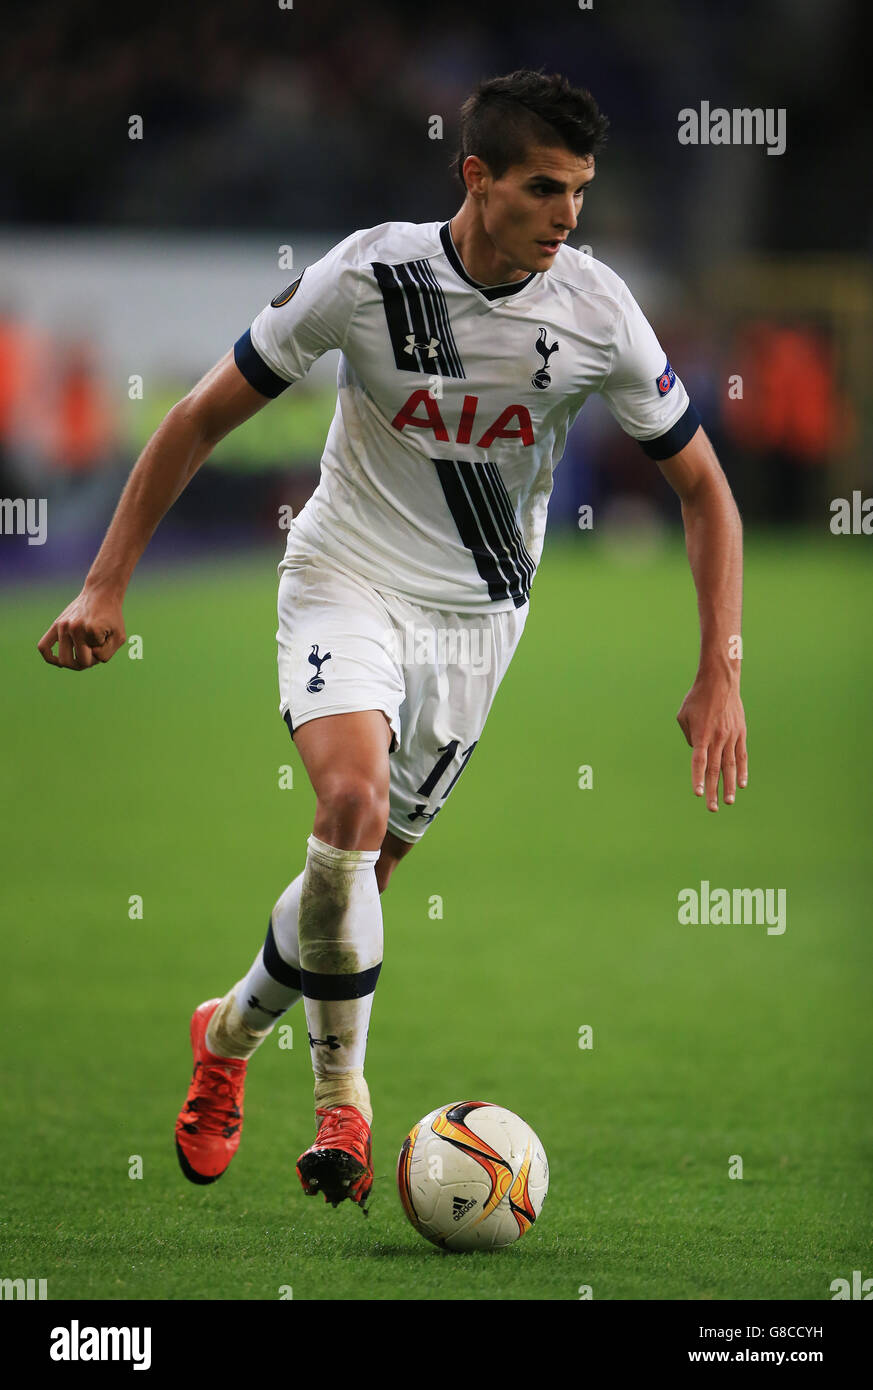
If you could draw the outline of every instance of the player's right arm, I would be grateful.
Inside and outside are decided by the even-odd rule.
[[[66,607],[36,645],[47,664],[79,671],[109,660],[126,641],[122,605],[129,580],[156,527],[221,439],[260,410],[271,399],[250,385],[237,366],[231,349],[167,415],[146,445],[128,479],[106,535],[78,596]]]
[[[315,360],[330,348],[343,348],[360,290],[358,234],[353,233],[305,270],[266,306],[235,345],[167,416],[149,441],[131,473],[106,536],[79,595],[58,617],[36,646],[46,662],[77,671],[108,661],[126,640],[121,605],[131,575],[158,524],[220,440],[305,374]]]

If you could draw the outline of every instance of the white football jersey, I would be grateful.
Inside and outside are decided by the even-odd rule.
[[[523,606],[541,556],[553,470],[564,449],[568,429],[589,394],[599,392],[621,427],[657,459],[671,457],[691,439],[700,419],[645,317],[620,277],[598,261],[563,244],[549,269],[508,284],[486,287],[468,276],[446,223],[388,223],[353,233],[304,271],[259,314],[234,347],[236,364],[254,389],[271,398],[302,377],[323,352],[338,347],[337,405],[324,449],[319,486],[289,528],[285,560],[315,552],[382,588],[427,607],[470,612]]]

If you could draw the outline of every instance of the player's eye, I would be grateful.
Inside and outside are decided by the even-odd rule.
[[[550,187],[541,185],[535,185],[532,190],[537,197],[546,197],[551,195],[554,191]],[[577,190],[574,194],[575,198],[580,199],[583,197],[584,187]]]

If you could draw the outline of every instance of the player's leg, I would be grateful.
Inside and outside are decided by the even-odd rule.
[[[280,708],[318,798],[313,836],[340,850],[379,850],[376,867],[378,892],[383,890],[406,847],[383,830],[388,793],[387,751],[401,741],[397,714],[403,695],[402,676],[385,652],[386,625],[391,621],[381,600],[366,584],[317,560],[284,569],[279,588],[278,619]],[[273,1028],[278,1017],[302,997],[298,926],[306,868],[289,884],[274,907],[264,945],[243,980],[227,995],[210,1023],[209,1041],[219,1053],[235,1058],[247,1058]]]
[[[304,875],[303,870],[286,887],[272,910],[265,940],[244,978],[236,984],[222,1002],[227,1008],[210,1029],[210,1039],[215,1049],[229,1056],[250,1056],[272,1030],[280,1017],[301,999],[298,923],[301,893]],[[375,869],[380,894],[384,892],[398,864],[413,846],[386,830]]]
[[[382,959],[382,921],[379,877],[376,872],[387,827],[389,792],[389,752],[401,744],[398,712],[404,696],[403,671],[393,652],[391,615],[381,594],[358,577],[316,558],[284,570],[279,592],[279,655],[280,711],[287,722],[317,797],[316,817],[307,848],[298,919],[300,976],[311,1051],[318,1132],[314,1144],[299,1158],[297,1170],[307,1194],[321,1191],[334,1205],[348,1196],[363,1206],[372,1184],[370,1124],[373,1116],[363,1068],[369,1019]],[[390,872],[391,862],[387,854],[380,876]]]
[[[392,731],[386,715],[379,709],[316,717],[295,728],[294,740],[317,799],[313,835],[339,848],[379,854],[387,827],[389,784],[389,751],[392,741]]]
[[[301,999],[298,923],[301,893],[304,875],[302,870],[287,886],[275,904],[271,913],[265,940],[246,974],[221,1001],[222,1008],[211,1016],[207,1039],[215,1052],[231,1058],[249,1058],[272,1031],[280,1017]],[[384,892],[397,865],[414,846],[385,831],[375,869],[379,894]]]
[[[298,924],[300,898],[304,875],[302,870],[281,894],[272,911],[266,937],[246,975],[220,1000],[209,1000],[195,1011],[190,1030],[195,1062],[194,1077],[177,1123],[177,1151],[183,1171],[195,1183],[209,1183],[222,1174],[237,1150],[242,1127],[245,1069],[247,1060],[272,1031],[279,1019],[303,997],[300,979]],[[380,894],[384,892],[398,864],[414,846],[386,831],[375,871]],[[209,1032],[208,1024],[217,1022],[217,1027]]]
[[[377,594],[360,581],[315,561],[286,569],[279,585],[279,706],[292,736],[308,749],[304,760],[319,801],[306,867],[287,887],[273,909],[265,942],[245,976],[220,1000],[209,1000],[196,1011],[190,1027],[195,1065],[191,1087],[176,1126],[177,1153],[184,1172],[194,1181],[211,1182],[225,1170],[237,1148],[242,1120],[242,1090],[246,1063],[286,1010],[304,996],[308,953],[301,962],[299,927],[302,906],[318,907],[319,885],[329,882],[353,885],[351,918],[367,917],[365,936],[381,950],[380,894],[404,850],[389,840],[383,848],[387,782],[387,749],[400,743],[397,713],[403,695],[402,674],[385,651],[386,612]],[[341,870],[357,855],[354,872]],[[310,1027],[312,1038],[327,1036]],[[329,1085],[347,1086],[347,1078]]]
[[[208,1039],[216,1051],[230,1057],[249,1057],[272,1031],[280,1017],[301,999],[298,923],[304,872],[302,871],[287,886],[273,907],[264,943],[246,974],[223,999],[221,1012],[213,1016]],[[413,846],[386,830],[375,867],[377,884],[380,894],[384,892],[398,864]]]
[[[387,829],[389,778],[389,749],[394,737],[386,717],[376,710],[313,719],[295,731],[295,741],[318,801],[304,872],[298,927],[300,971],[313,1069],[316,1118],[320,1121],[315,1143],[298,1160],[297,1171],[308,1195],[321,1191],[334,1205],[348,1196],[364,1205],[372,1183],[370,1152],[371,1102],[364,1074],[364,1059],[373,998],[382,963],[383,931],[380,892],[376,871]]]

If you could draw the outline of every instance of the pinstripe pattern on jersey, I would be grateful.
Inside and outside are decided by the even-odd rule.
[[[444,295],[427,260],[422,259],[394,265],[372,261],[373,269],[382,294],[389,334],[396,366],[402,370],[464,379],[465,374],[453,335]],[[428,354],[427,347],[432,341],[436,343],[433,356]],[[413,351],[407,350],[414,343]]]
[[[527,601],[535,569],[534,562],[525,547],[510,498],[497,467],[493,462],[475,463],[465,460],[433,459],[446,500],[462,541],[471,553],[480,576],[487,585],[489,596],[494,601],[511,598],[517,609]]]

